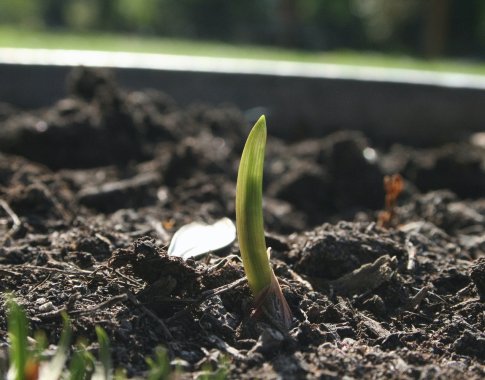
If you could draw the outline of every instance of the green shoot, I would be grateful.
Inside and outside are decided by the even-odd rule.
[[[76,349],[73,354],[71,359],[68,373],[69,373],[68,380],[83,380],[87,378],[87,374],[92,372],[94,367],[95,359],[86,349],[87,343],[80,341],[82,342],[78,342]]]
[[[95,366],[95,359],[86,349],[86,344],[80,343],[77,347],[66,371],[66,360],[68,356],[72,331],[70,322],[66,314],[62,315],[64,323],[60,341],[53,357],[49,361],[41,355],[47,343],[44,333],[36,333],[36,345],[31,348],[28,343],[28,324],[25,312],[18,304],[12,296],[7,299],[7,311],[10,362],[9,364],[7,378],[13,380],[45,380],[56,379],[83,380],[87,378],[94,380],[113,380],[113,366],[111,361],[109,340],[104,330],[96,326],[99,348],[99,364]],[[115,380],[122,380],[126,378],[122,371],[117,371],[114,376]],[[2,370],[0,361],[0,377],[4,378]]]
[[[105,331],[100,327],[96,325],[96,334],[98,339],[99,349],[99,359],[101,363],[101,367],[97,366],[94,374],[92,379],[106,380],[110,380],[113,378],[112,373],[112,364],[110,352],[110,346],[109,339]]]
[[[29,359],[28,342],[28,323],[25,313],[12,297],[7,300],[8,318],[8,335],[10,342],[9,354],[11,363],[10,365],[8,378],[19,380],[23,380],[27,378],[27,367]]]
[[[147,358],[146,361],[149,368],[147,379],[150,380],[166,380],[170,378],[171,371],[170,364],[167,353],[167,350],[163,347],[155,347],[155,358]]]
[[[41,362],[42,352],[46,345],[45,334],[39,333],[36,334],[36,346],[30,350],[28,343],[28,324],[25,312],[12,297],[8,299],[8,332],[10,343],[10,365],[8,378],[19,380],[38,380],[57,379],[61,377],[68,354],[71,335],[71,331],[70,322],[66,314],[62,315],[64,323],[60,341],[54,357],[50,360],[45,362]]]
[[[70,321],[66,313],[63,313],[62,315],[64,326],[61,335],[60,341],[56,350],[54,357],[48,362],[41,365],[40,370],[39,379],[56,379],[60,378],[64,368],[69,350],[72,332],[71,327]]]
[[[255,125],[250,133],[245,145],[240,162],[237,181],[236,204],[236,219],[238,238],[241,253],[248,282],[253,292],[257,294],[267,287],[271,282],[272,272],[266,252],[262,208],[262,189],[263,169],[266,138],[266,127],[264,115],[262,116]]]
[[[236,197],[236,221],[239,244],[245,272],[251,289],[256,299],[257,309],[260,309],[283,328],[288,329],[291,324],[291,313],[280,287],[269,262],[269,252],[266,247],[263,222],[262,199],[263,166],[266,141],[266,122],[264,114],[255,124],[248,137],[242,155],[238,173]]]
[[[228,378],[229,370],[229,361],[227,357],[223,356],[219,358],[218,362],[215,366],[215,368],[209,363],[207,362],[203,365],[201,373],[195,378],[198,380],[224,380]]]

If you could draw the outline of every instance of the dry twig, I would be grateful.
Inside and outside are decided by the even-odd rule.
[[[99,310],[107,308],[117,303],[126,301],[128,298],[128,294],[119,294],[121,295],[114,296],[101,303],[89,308],[77,310],[68,311],[68,307],[64,306],[60,308],[45,313],[37,314],[36,317],[43,320],[47,320],[54,319],[60,316],[64,312],[68,313],[70,316],[90,314]]]
[[[151,317],[154,321],[158,322],[161,327],[166,339],[169,340],[173,340],[173,337],[171,333],[163,320],[161,319],[154,313],[143,305],[131,292],[127,291],[126,294],[128,298],[132,303],[143,311],[147,316]]]
[[[408,311],[409,310],[416,310],[427,295],[430,290],[431,290],[431,286],[427,285],[425,286],[419,290],[417,294],[411,298],[407,306]]]
[[[97,305],[90,308],[79,310],[75,310],[70,312],[70,315],[82,315],[91,313],[102,309],[107,308],[120,302],[124,302],[128,299],[128,295],[126,294],[119,294],[121,295],[114,296],[103,302]]]
[[[0,205],[5,211],[12,220],[13,224],[9,231],[6,234],[0,241],[1,246],[2,245],[12,236],[17,232],[21,225],[21,221],[17,215],[11,208],[6,201],[0,199]]]

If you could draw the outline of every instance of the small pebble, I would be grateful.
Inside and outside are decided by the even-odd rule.
[[[44,313],[49,312],[55,309],[55,308],[52,302],[50,301],[48,301],[39,306],[39,312]]]

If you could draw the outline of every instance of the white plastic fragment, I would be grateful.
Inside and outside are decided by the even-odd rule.
[[[168,255],[173,256],[180,257],[184,259],[200,257],[212,251],[219,250],[232,244],[236,238],[236,229],[234,223],[228,218],[223,218],[212,224],[207,224],[195,222],[182,226],[174,235],[168,249]]]

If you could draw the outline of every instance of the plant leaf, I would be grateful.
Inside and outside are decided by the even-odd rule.
[[[27,335],[28,337],[28,322],[24,311],[18,304],[13,297],[9,297],[7,302],[8,308],[8,333],[10,344],[9,354],[11,363],[7,377],[8,379],[23,380],[26,378],[26,369],[29,358]]]
[[[254,294],[258,294],[271,284],[272,272],[266,250],[263,221],[262,204],[262,187],[264,158],[266,139],[266,122],[265,117],[261,116],[252,129],[247,139],[242,155],[238,172],[236,198],[236,221],[238,238],[242,259],[249,285]]]
[[[147,358],[146,360],[149,370],[147,380],[164,380],[169,379],[171,371],[170,365],[167,353],[167,350],[163,347],[160,346],[155,348],[155,354],[154,358]]]
[[[92,370],[94,366],[95,360],[91,353],[86,350],[86,344],[82,341],[78,343],[76,349],[73,354],[70,364],[69,368],[68,377],[69,380],[85,380],[87,377],[87,373]]]
[[[113,376],[112,364],[110,352],[110,348],[109,339],[105,331],[101,327],[97,326],[95,328],[99,346],[99,359],[101,366],[96,365],[95,372],[92,378],[94,380],[112,380]]]
[[[64,325],[59,344],[55,354],[53,358],[49,362],[41,364],[39,376],[39,380],[59,379],[63,371],[66,361],[68,354],[69,346],[71,338],[71,325],[67,314],[63,313],[62,316]]]
[[[239,244],[245,272],[250,287],[256,299],[257,306],[255,312],[263,311],[269,317],[283,330],[289,329],[292,322],[291,311],[282,292],[278,281],[270,265],[269,258],[270,249],[266,249],[263,221],[262,200],[262,186],[265,148],[266,140],[266,126],[265,117],[261,116],[252,129],[246,142],[242,155],[238,173],[236,197],[236,220]]]

